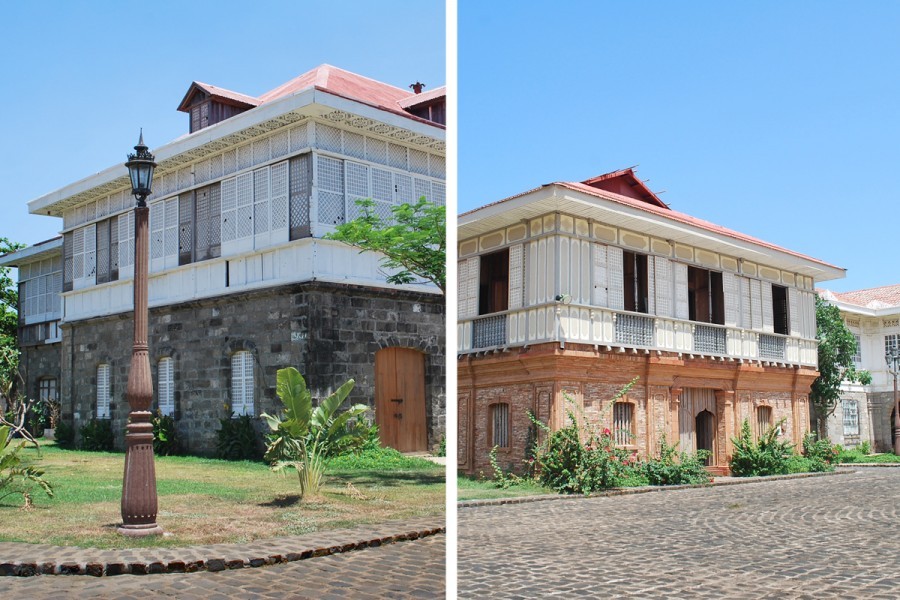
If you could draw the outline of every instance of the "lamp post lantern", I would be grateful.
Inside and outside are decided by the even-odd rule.
[[[132,185],[132,194],[136,197],[134,243],[134,331],[132,357],[126,392],[130,412],[126,435],[126,450],[121,507],[123,523],[117,530],[122,535],[136,537],[163,534],[156,522],[158,508],[153,447],[153,437],[150,408],[153,393],[148,350],[148,209],[146,199],[151,193],[152,178],[156,164],[144,141],[141,133],[139,141],[125,165],[128,169]]]
[[[900,348],[895,346],[887,349],[885,355],[885,360],[887,364],[889,373],[893,374],[893,410],[894,414],[893,429],[893,450],[896,455],[900,455],[900,405],[898,405],[898,375],[900,375]]]

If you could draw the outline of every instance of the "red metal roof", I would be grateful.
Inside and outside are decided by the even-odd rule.
[[[441,86],[432,90],[418,94],[414,94],[397,102],[401,108],[406,109],[438,99],[446,96],[446,86]]]
[[[627,168],[605,174],[583,181],[583,184],[638,199],[663,208],[669,207],[635,175],[633,168]]]
[[[884,308],[892,306],[900,306],[900,284],[885,286],[841,293],[837,292],[830,292],[838,301],[863,307],[870,308]]]

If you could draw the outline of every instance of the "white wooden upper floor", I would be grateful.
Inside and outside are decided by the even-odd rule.
[[[814,281],[842,276],[843,270],[676,212],[661,204],[580,184],[552,184],[459,216],[458,353],[467,354],[547,342],[591,344],[626,351],[660,351],[775,364],[815,366],[817,361],[814,298]]]
[[[388,217],[392,206],[425,197],[436,204],[446,204],[444,129],[414,117],[409,118],[312,88],[253,109],[179,139],[154,151],[159,165],[148,204],[150,211],[150,305],[154,306],[299,281],[318,280],[387,287],[378,256],[320,238],[358,215],[357,199],[372,198],[376,213]],[[62,270],[63,322],[131,310],[133,293],[134,235],[133,201],[124,166],[118,166],[29,203],[30,212],[63,217]],[[409,289],[438,292],[431,286],[411,285]]]

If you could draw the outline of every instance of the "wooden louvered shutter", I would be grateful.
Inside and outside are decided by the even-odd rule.
[[[608,294],[609,308],[616,310],[624,310],[624,277],[623,252],[621,248],[613,246],[607,246],[607,253]]]
[[[740,307],[740,290],[737,276],[729,272],[722,272],[722,281],[724,298],[725,318],[725,326],[738,327],[741,312]]]
[[[672,267],[675,292],[675,318],[687,320],[690,316],[689,309],[688,280],[688,266],[683,263],[672,263]]]
[[[480,257],[473,257],[459,261],[458,290],[458,315],[460,319],[470,319],[478,316],[478,293],[479,281]]]
[[[98,284],[110,281],[110,220],[105,220],[97,224],[97,271],[96,280]]]
[[[592,305],[602,307],[607,307],[609,302],[608,285],[607,250],[607,246],[596,243],[592,244],[593,290]]]
[[[763,326],[762,289],[761,281],[754,279],[750,279],[750,295],[751,317],[751,328],[755,330],[762,330]]]
[[[207,188],[190,193],[181,194],[179,201],[178,220],[178,265],[184,265],[191,263],[193,259],[194,217],[194,206],[198,196],[202,195]]]
[[[761,282],[761,303],[763,323],[762,322],[763,330],[770,333],[774,332],[774,317],[772,293],[772,284],[768,282]]]
[[[750,280],[745,277],[737,277],[740,297],[740,303],[739,326],[745,329],[752,329],[751,291]]]
[[[521,243],[509,247],[509,267],[508,280],[509,286],[508,309],[517,309],[523,307],[524,285],[524,247]]]
[[[96,232],[96,225],[92,224],[85,228],[85,233],[84,244],[85,248],[84,253],[85,277],[90,285],[96,282],[96,249],[97,245]]]
[[[671,263],[666,257],[654,256],[655,290],[655,306],[657,315],[668,317],[672,317],[672,282]]]
[[[803,336],[803,331],[800,307],[802,300],[800,297],[800,292],[794,288],[787,288],[788,300],[788,330],[792,336]]]

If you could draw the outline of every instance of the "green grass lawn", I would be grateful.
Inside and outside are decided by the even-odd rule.
[[[23,451],[23,457],[46,472],[45,477],[54,486],[55,496],[50,499],[36,487],[32,491],[34,506],[23,510],[21,496],[12,496],[0,501],[0,540],[97,547],[174,546],[246,541],[422,516],[438,516],[444,513],[445,468],[424,460],[393,456],[345,457],[335,460],[326,475],[326,482],[319,498],[300,498],[296,473],[275,474],[263,463],[227,461],[194,457],[156,457],[159,525],[172,536],[136,539],[122,537],[114,531],[121,522],[120,507],[124,454],[62,450],[53,443],[43,443],[40,457],[32,447]]]
[[[864,463],[900,463],[900,456],[890,453],[865,455],[857,451],[845,451],[840,456],[840,460],[841,464]]]
[[[457,480],[457,497],[459,501],[482,499],[489,499],[508,498],[539,495],[555,495],[554,491],[540,486],[535,483],[527,482],[504,489],[498,488],[494,482],[486,480],[477,480],[461,476]]]

